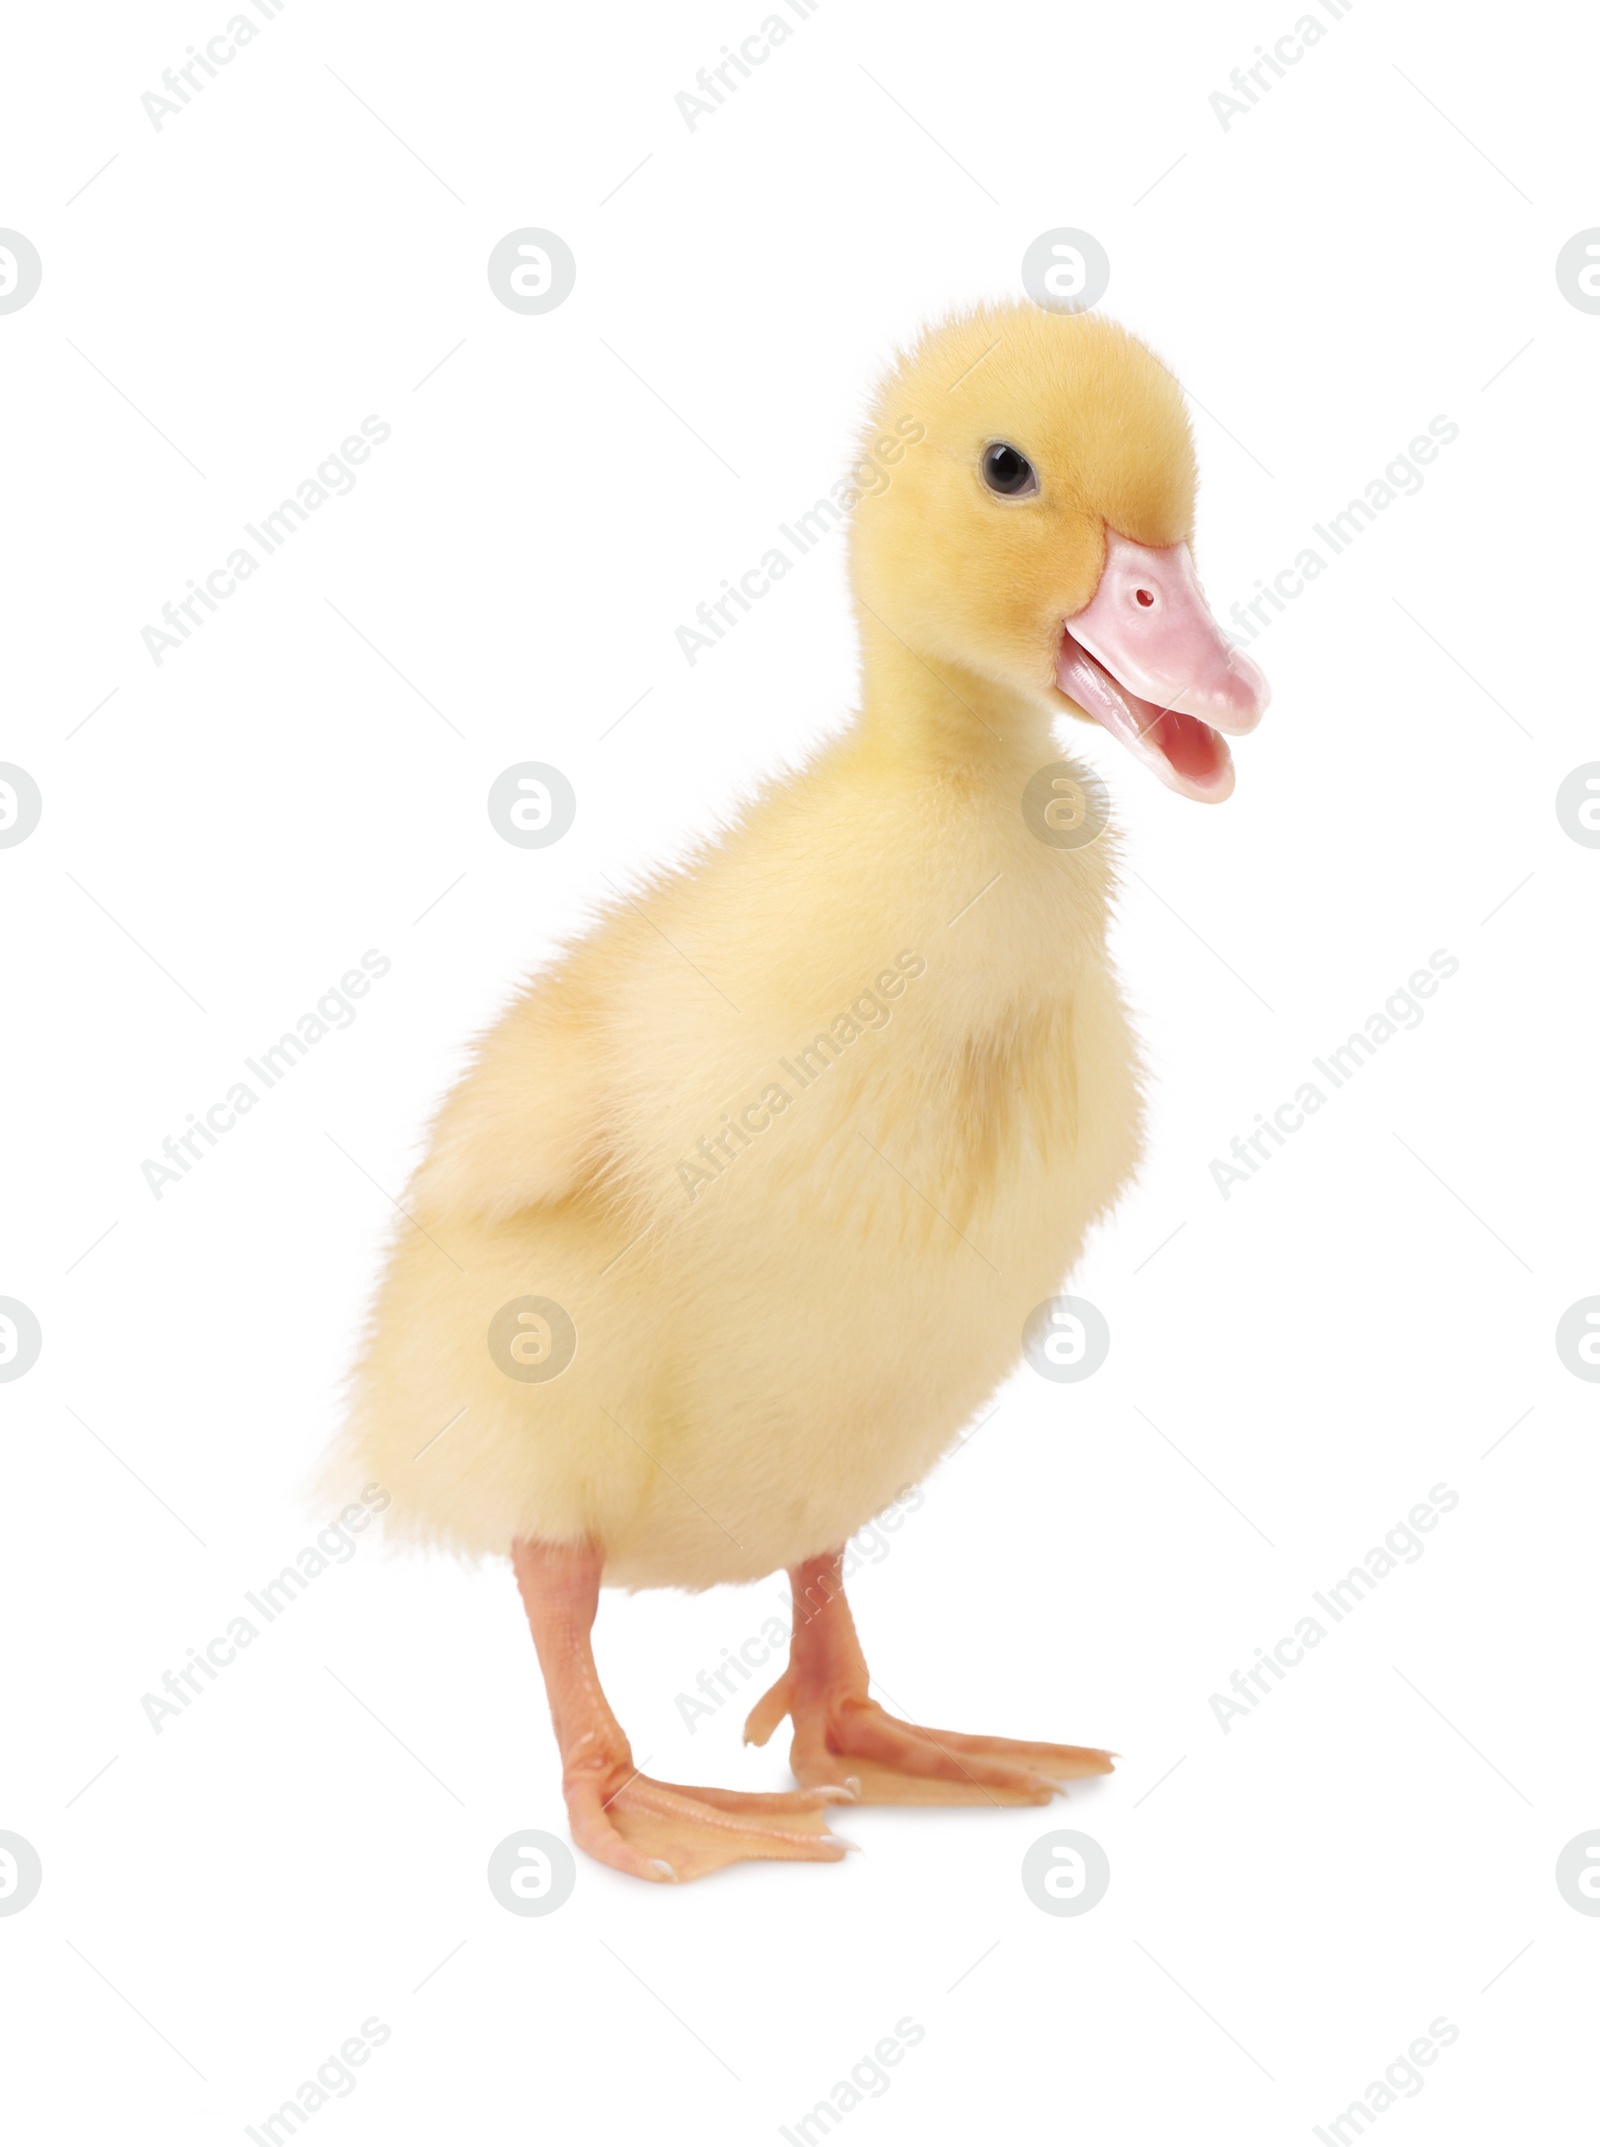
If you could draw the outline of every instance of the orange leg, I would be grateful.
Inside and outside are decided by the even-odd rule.
[[[814,1558],[791,1570],[794,1622],[788,1671],[753,1709],[745,1727],[745,1741],[763,1745],[786,1714],[794,1721],[791,1763],[796,1779],[810,1787],[833,1785],[853,1789],[860,1803],[1006,1805],[1047,1803],[1069,1779],[1111,1771],[1113,1756],[1098,1749],[968,1735],[918,1727],[895,1719],[868,1695],[868,1672],[841,1583],[841,1554]]]
[[[574,1842],[603,1863],[652,1881],[694,1878],[742,1859],[840,1860],[851,1845],[827,1830],[826,1807],[851,1798],[848,1788],[818,1784],[790,1793],[751,1794],[662,1783],[641,1774],[598,1680],[590,1637],[598,1601],[603,1552],[593,1543],[555,1547],[521,1540],[512,1545],[513,1564],[546,1684],[555,1734],[562,1759],[564,1791]]]

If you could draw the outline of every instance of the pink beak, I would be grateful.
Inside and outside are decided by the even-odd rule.
[[[1176,791],[1204,802],[1220,802],[1231,794],[1234,778],[1230,752],[1220,732],[1242,734],[1254,729],[1269,702],[1269,688],[1257,665],[1227,643],[1204,601],[1187,544],[1158,549],[1141,546],[1108,527],[1103,573],[1091,603],[1064,624],[1056,662],[1057,689],[1120,740]]]

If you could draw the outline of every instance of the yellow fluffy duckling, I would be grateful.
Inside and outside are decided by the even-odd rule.
[[[1139,1062],[1105,944],[1113,857],[1097,826],[1093,780],[1063,763],[1050,728],[1061,715],[1100,721],[1173,788],[1212,801],[1233,787],[1224,732],[1251,729],[1265,703],[1265,682],[1212,623],[1189,558],[1196,470],[1178,386],[1140,342],[1102,317],[981,309],[931,331],[882,385],[868,432],[889,480],[857,505],[850,550],[863,656],[859,717],[801,773],[776,782],[693,862],[621,902],[513,1003],[442,1110],[375,1308],[341,1461],[389,1490],[391,1523],[409,1536],[512,1559],[546,1681],[574,1839],[595,1858],[648,1879],[688,1878],[743,1858],[835,1859],[846,1849],[825,1820],[830,1802],[1033,1803],[1112,1762],[1101,1751],[925,1729],[896,1720],[874,1702],[838,1571],[847,1538],[931,1468],[1020,1359],[1028,1315],[1054,1294],[1140,1152]],[[691,1588],[754,1580],[782,1566],[793,1578],[791,1662],[746,1727],[758,1743],[788,1714],[800,1791],[758,1796],[664,1784],[639,1773],[599,1683],[589,1641],[600,1585]]]

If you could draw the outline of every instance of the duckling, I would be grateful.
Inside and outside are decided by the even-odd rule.
[[[849,728],[798,772],[776,780],[692,860],[617,902],[509,1007],[442,1108],[408,1199],[357,1371],[340,1464],[389,1491],[388,1523],[404,1537],[511,1560],[546,1685],[573,1839],[600,1862],[653,1881],[684,1880],[744,1859],[837,1860],[848,1846],[827,1824],[835,1803],[1036,1804],[1113,1762],[1101,1749],[949,1732],[897,1720],[875,1701],[840,1576],[845,1541],[937,1462],[1021,1358],[1028,1315],[1053,1295],[1138,1162],[1141,1065],[1106,947],[1114,839],[1051,842],[1023,796],[1041,769],[1082,801],[1095,787],[1051,737],[1057,718],[1099,723],[1175,791],[1217,803],[1234,783],[1226,734],[1249,731],[1267,703],[1265,681],[1213,623],[1190,559],[1196,463],[1180,389],[1149,349],[1107,318],[1013,306],[970,311],[927,332],[879,387],[864,443],[885,476],[856,502],[849,550],[862,656],[860,709]],[[641,1773],[601,1687],[590,1642],[600,1587],[693,1589],[751,1581],[785,1568],[795,1613],[789,1665],[746,1724],[759,1744],[788,1716],[797,1789],[758,1796],[660,1782]]]

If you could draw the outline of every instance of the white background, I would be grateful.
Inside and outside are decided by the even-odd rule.
[[[28,2141],[240,2139],[372,2015],[393,2034],[307,2130],[317,2142],[570,2137],[740,2143],[778,2138],[908,2014],[926,2036],[840,2130],[853,2142],[1008,2136],[1272,2142],[1311,2136],[1442,2015],[1460,2036],[1376,2128],[1397,2141],[1573,2137],[1600,1936],[1555,1890],[1557,1851],[1600,1819],[1593,1695],[1595,1394],[1557,1361],[1556,1319],[1593,1291],[1594,852],[1561,832],[1556,785],[1600,752],[1591,651],[1597,319],[1560,296],[1555,254],[1600,215],[1592,170],[1595,27],[1554,9],[1476,9],[1360,3],[1227,131],[1207,100],[1295,20],[1296,3],[1122,9],[824,4],[693,133],[672,101],[763,8],[288,7],[159,134],[138,101],[228,14],[197,1],[13,21],[0,217],[39,247],[44,287],[0,328],[6,420],[5,741],[45,794],[38,833],[1,857],[10,1033],[3,1292],[39,1315],[41,1360],[1,1394],[6,1702],[0,1821],[40,1850],[44,1889],[0,1930],[6,2096]],[[558,1914],[508,1916],[483,1876],[498,1840],[565,1821],[537,1669],[508,1572],[386,1556],[371,1534],[157,1736],[139,1704],[327,1519],[304,1499],[419,1133],[471,1034],[599,895],[682,845],[846,718],[855,684],[841,542],[819,548],[693,670],[673,633],[838,477],[869,386],[898,343],[948,304],[1016,295],[1027,242],[1063,223],[1098,235],[1113,263],[1106,308],[1152,342],[1197,399],[1201,574],[1224,616],[1442,413],[1461,437],[1255,644],[1276,698],[1222,810],[1180,801],[1094,736],[1129,844],[1116,950],[1155,1072],[1148,1164],[1073,1282],[1111,1321],[1110,1362],[1081,1388],[1022,1373],[854,1592],[870,1659],[903,1709],[936,1724],[1109,1743],[1121,1771],[1049,1812],[852,1813],[845,1865],[744,1867],[682,1890],[645,1888],[584,1861]],[[742,1752],[735,1702],[690,1736],[674,1699],[769,1615],[775,1584],[702,1596],[607,1597],[597,1645],[619,1715],[655,1775],[777,1787],[784,1751]],[[140,1165],[370,947],[393,969],[335,1034],[158,1203]],[[1438,947],[1460,973],[1288,1147],[1224,1202],[1208,1166]],[[1208,1701],[1438,1482],[1460,1495],[1426,1546],[1226,1736]],[[393,436],[314,520],[159,668],[139,635],[373,412]],[[484,275],[490,246],[523,224],[559,231],[579,262],[574,296],[538,319],[498,305]],[[578,822],[553,850],[509,848],[483,810],[492,778],[524,758],[567,771]],[[1028,1844],[1069,1824],[1105,1845],[1112,1889],[1084,1918],[1040,1914],[1018,1880]]]

